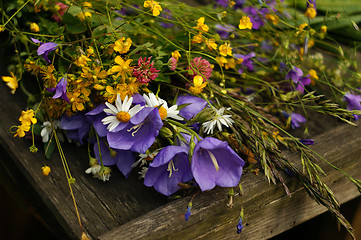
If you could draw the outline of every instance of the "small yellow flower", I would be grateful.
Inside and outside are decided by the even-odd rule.
[[[203,90],[204,86],[205,88],[207,84],[207,82],[204,82],[203,77],[199,75],[196,75],[193,79],[193,85],[195,86],[191,86],[189,89],[190,92],[195,95],[200,94]]]
[[[216,59],[220,66],[223,67],[224,67],[225,64],[227,64],[227,59],[225,57],[221,57],[217,56]]]
[[[322,27],[321,25],[321,33],[326,34],[327,30],[327,26],[323,25]]]
[[[251,22],[249,17],[245,16],[243,16],[240,20],[240,24],[238,25],[239,29],[252,29],[253,23]]]
[[[8,76],[2,76],[2,79],[5,83],[6,81],[7,86],[11,89],[11,92],[13,95],[18,87],[18,83],[17,79],[12,72],[10,72],[11,76],[12,77]]]
[[[317,13],[317,12],[313,4],[309,4],[309,6],[306,10],[305,14],[304,15],[310,19],[312,19],[316,17]]]
[[[81,12],[76,16],[82,21],[83,21],[87,18],[91,18],[92,16],[91,12],[87,11],[83,12]]]
[[[44,176],[48,176],[51,171],[50,167],[45,165],[45,166],[41,168],[42,172]]]
[[[2,25],[0,25],[0,32],[3,32],[5,29],[6,28]]]
[[[175,50],[175,51],[171,53],[172,57],[176,59],[178,61],[181,56],[178,50]]]
[[[219,51],[222,56],[226,57],[228,55],[232,56],[232,48],[231,48],[229,43],[226,43],[220,46],[219,47]]]
[[[202,17],[198,19],[197,22],[197,26],[195,27],[194,28],[200,31],[204,32],[208,32],[209,28],[206,24],[204,24],[205,19],[206,18]]]
[[[225,64],[225,68],[226,70],[230,68],[235,68],[236,64],[236,62],[234,58],[230,58],[232,59],[227,59],[227,63]]]
[[[211,50],[214,49],[212,50],[217,50],[218,47],[214,39],[207,39],[206,42],[205,41],[207,47]]]
[[[265,18],[270,21],[275,25],[277,25],[279,23],[279,19],[276,15],[272,14],[267,14],[266,13]]]
[[[315,81],[313,80],[318,80],[319,78],[316,71],[314,69],[310,69],[309,72],[309,73],[311,80],[311,85],[315,85]]]
[[[37,119],[35,117],[35,113],[31,108],[30,110],[24,111],[22,111],[22,113],[20,117],[19,116],[19,121],[23,124],[21,125],[26,125],[30,126],[31,124],[35,124],[37,123]]]
[[[35,23],[34,22],[30,24],[30,30],[33,32],[39,32],[40,30],[39,26]]]
[[[88,61],[91,61],[91,59],[84,55],[81,55],[81,57],[80,55],[74,63],[78,66],[80,67],[84,67],[86,66]]]
[[[204,40],[202,35],[200,34],[193,36],[192,41],[192,43],[202,43]]]
[[[92,3],[88,2],[83,2],[82,4],[84,8],[91,8],[92,7]]]
[[[119,65],[114,65],[108,72],[108,74],[111,74],[118,73],[117,76],[122,76],[123,79],[125,79],[126,74],[131,72],[132,71],[132,67],[130,65],[132,61],[132,59],[129,59],[125,61],[121,56],[117,56],[115,59],[115,63]]]
[[[30,129],[30,125],[19,125],[21,126],[16,126],[17,128],[16,132],[14,136],[15,137],[19,136],[18,137],[20,138],[25,136],[25,132],[28,132]]]
[[[132,40],[129,38],[128,37],[125,41],[125,37],[124,37],[120,39],[115,42],[114,50],[120,53],[121,54],[127,53],[129,50],[132,44]]]
[[[144,6],[146,8],[150,8],[150,9],[152,12],[153,16],[158,16],[162,10],[162,7],[158,4],[160,3],[152,0],[148,1],[144,1],[143,7]]]

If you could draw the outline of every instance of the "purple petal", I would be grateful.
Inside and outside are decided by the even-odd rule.
[[[197,114],[207,106],[207,101],[201,98],[195,96],[187,95],[182,95],[178,97],[176,103],[178,106],[184,104],[188,104],[190,105],[186,106],[179,110],[179,115],[183,117],[188,120],[189,120]]]

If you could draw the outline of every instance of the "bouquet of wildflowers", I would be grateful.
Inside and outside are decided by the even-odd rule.
[[[19,119],[20,124],[11,128],[15,137],[32,136],[33,142],[29,151],[35,151],[43,144],[45,157],[49,159],[57,148],[67,170],[66,155],[60,148],[64,139],[88,146],[89,167],[85,172],[103,181],[111,181],[111,171],[120,171],[126,179],[132,171],[138,171],[146,186],[155,188],[159,193],[169,196],[180,191],[189,192],[210,190],[216,186],[233,188],[238,187],[243,170],[255,171],[259,164],[269,182],[284,181],[278,171],[290,172],[302,182],[310,195],[334,213],[340,222],[352,232],[352,228],[340,213],[332,192],[322,181],[323,170],[315,163],[320,157],[307,147],[314,140],[295,137],[287,131],[304,126],[307,112],[314,111],[333,116],[351,124],[361,113],[361,97],[358,83],[359,73],[352,56],[346,58],[342,49],[334,45],[327,34],[328,19],[332,23],[333,15],[318,16],[315,0],[304,0],[299,7],[292,8],[278,0],[258,0],[216,1],[196,6],[176,1],[131,1],[29,0],[8,4],[2,3],[3,15],[0,30],[11,34],[9,42],[16,47],[17,53],[13,60],[18,63],[9,66],[9,75],[1,77],[14,93],[19,86],[27,96],[29,108],[23,111]],[[301,153],[303,172],[281,154],[284,148]],[[318,49],[333,53],[339,62],[337,67],[331,69],[326,66],[324,57]],[[50,173],[51,160],[42,170],[45,176]],[[236,230],[241,233],[243,210]],[[361,190],[361,182],[347,175]],[[69,172],[67,176],[70,188],[74,181]],[[184,219],[190,217],[191,202]],[[355,28],[356,22],[351,20]]]

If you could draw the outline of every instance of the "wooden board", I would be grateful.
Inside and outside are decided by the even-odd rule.
[[[233,209],[227,207],[227,189],[218,188],[197,195],[193,202],[192,215],[188,223],[183,219],[190,197],[184,198],[169,202],[167,198],[144,186],[135,173],[126,181],[117,170],[113,172],[110,182],[104,183],[84,173],[88,166],[87,151],[70,144],[62,144],[72,173],[77,182],[73,185],[84,229],[91,238],[104,240],[113,239],[214,239],[237,238],[236,229],[240,207],[242,202],[245,210],[245,228],[241,235],[242,239],[265,239],[276,235],[325,211],[324,207],[320,206],[306,195],[301,185],[291,178],[287,179],[292,196],[286,195],[281,185],[269,185],[262,174],[258,176],[248,172],[241,178],[245,193],[243,197],[235,196]],[[51,161],[46,161],[41,152],[34,154],[27,149],[31,144],[30,140],[14,138],[8,129],[16,124],[24,105],[19,100],[20,94],[11,95],[5,84],[0,85],[0,127],[1,174],[9,189],[17,195],[25,198],[38,209],[39,213],[60,239],[79,239],[80,231],[72,201],[60,159],[57,153]],[[342,125],[317,137],[314,149],[329,160],[355,177],[361,178],[361,128]],[[356,188],[338,172],[326,166],[325,170],[329,173],[324,179],[334,191],[341,204],[360,195]],[[45,163],[51,167],[52,171],[49,177],[42,176],[41,168]],[[289,155],[291,159],[297,160],[297,156]],[[320,162],[321,167],[326,165]],[[41,144],[36,145],[41,149]]]

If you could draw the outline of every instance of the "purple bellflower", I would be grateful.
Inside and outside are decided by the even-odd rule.
[[[291,125],[292,129],[294,129],[300,127],[300,123],[306,122],[306,118],[301,115],[302,114],[293,113],[290,115],[291,121]]]
[[[301,139],[298,141],[305,145],[314,145],[314,140],[312,139]]]
[[[55,99],[60,97],[62,99],[68,102],[68,103],[70,102],[67,96],[66,91],[67,80],[67,76],[65,74],[65,76],[61,78],[61,79],[55,88],[46,88],[47,91],[51,92],[55,92],[55,93],[53,97]]]
[[[58,46],[59,45],[53,42],[50,42],[44,43],[40,41],[37,39],[31,38],[31,40],[35,43],[40,44],[37,50],[37,54],[40,56],[43,56],[44,60],[48,63],[50,64],[51,62],[48,58],[49,51],[50,52],[56,50]]]
[[[90,130],[91,126],[91,124],[85,116],[84,113],[78,113],[78,114],[71,116],[70,117],[65,114],[61,117],[60,124],[60,128],[64,130],[67,130],[67,135],[70,139],[78,141],[82,144],[83,144],[83,140],[87,135]]]
[[[135,153],[129,150],[114,150],[109,148],[104,142],[105,141],[99,141],[99,147],[97,142],[95,142],[94,147],[94,152],[96,159],[100,159],[99,149],[100,146],[100,151],[102,158],[103,164],[106,166],[111,166],[116,165],[118,168],[127,179],[132,169],[132,165],[135,161],[136,157]]]
[[[187,95],[182,95],[178,97],[176,102],[177,106],[179,106],[183,104],[190,104],[184,107],[179,110],[179,115],[186,119],[187,120],[189,120],[201,111],[208,105],[207,101],[201,98],[195,96]]]
[[[305,86],[310,84],[311,83],[311,79],[308,77],[303,77],[303,72],[300,68],[293,66],[293,67],[286,75],[285,79],[291,79],[296,85],[296,91],[300,91],[302,93],[304,92],[304,88]]]
[[[113,148],[123,150],[131,150],[135,152],[141,153],[145,153],[148,148],[154,143],[156,136],[158,136],[160,130],[163,125],[158,109],[154,107],[146,107],[141,110],[134,116],[130,119],[129,123],[122,129],[117,128],[122,125],[121,124],[112,132],[107,133],[107,139],[110,147]]]
[[[191,212],[190,209],[191,211],[191,206],[188,205],[187,210],[187,211],[184,216],[185,216],[185,220],[188,221],[190,216],[191,216]]]
[[[239,235],[242,231],[244,227],[242,223],[242,219],[240,216],[240,218],[237,225],[237,232]]]
[[[144,184],[149,187],[153,186],[159,192],[167,196],[171,195],[181,188],[177,184],[182,183],[192,180],[193,178],[188,158],[188,148],[180,146],[176,146],[172,145],[164,148],[157,154],[153,161],[149,166],[148,170],[145,176]]]
[[[235,26],[228,24],[224,25],[218,24],[216,24],[215,27],[219,36],[223,39],[227,39],[229,38],[229,34],[236,29]]]
[[[221,141],[215,138],[207,137],[197,143],[194,149],[191,165],[192,172],[195,180],[203,191],[212,189],[216,186],[227,187],[234,187],[239,183],[242,173],[243,167],[245,163],[228,145],[226,141]]]
[[[242,66],[247,68],[247,70],[251,72],[254,71],[253,61],[252,58],[253,58],[257,55],[253,52],[251,52],[246,55],[238,54],[234,54],[234,57],[237,59],[241,59],[243,60],[241,64]],[[243,68],[241,68],[237,71],[241,74],[244,72]]]
[[[360,105],[361,99],[361,95],[355,95],[350,93],[346,93],[344,96],[344,99],[347,103],[347,109],[350,110],[361,110],[361,103]],[[360,115],[354,115],[355,120],[358,120],[359,116]]]
[[[88,119],[92,122],[94,128],[99,136],[100,137],[105,137],[107,134],[108,133],[107,126],[103,124],[101,120],[105,118],[108,115],[104,112],[104,108],[107,106],[103,103],[102,103],[92,110],[85,114]]]

